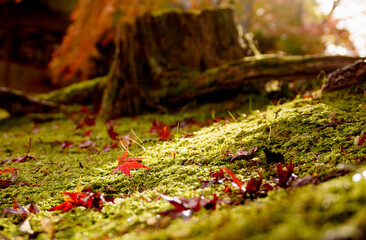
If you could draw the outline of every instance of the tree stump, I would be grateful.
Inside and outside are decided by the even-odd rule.
[[[238,33],[233,20],[233,11],[229,9],[219,9],[217,10],[206,10],[199,14],[175,11],[159,14],[146,14],[136,19],[133,23],[122,26],[122,32],[120,38],[116,42],[116,48],[119,52],[117,65],[107,82],[104,93],[102,106],[100,112],[103,118],[112,118],[139,112],[142,105],[152,106],[159,101],[159,96],[153,94],[155,90],[163,87],[179,85],[179,77],[192,71],[197,72],[202,72],[210,68],[216,67],[230,61],[236,60],[244,57],[246,51],[241,46],[238,40]]]

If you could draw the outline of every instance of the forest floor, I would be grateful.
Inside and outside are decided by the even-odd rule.
[[[15,119],[3,119],[0,123],[0,187],[0,239],[48,239],[52,238],[59,239],[366,239],[366,168],[364,164],[366,157],[366,125],[365,83],[348,89],[325,94],[320,97],[298,97],[291,101],[276,105],[270,105],[258,112],[260,97],[199,106],[189,106],[174,114],[148,114],[117,119],[107,123],[94,119],[93,113],[85,108],[77,107],[71,112],[31,115]],[[131,167],[131,178],[127,173]]]

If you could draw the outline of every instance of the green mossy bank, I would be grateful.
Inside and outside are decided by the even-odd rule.
[[[232,114],[238,114],[236,120],[228,119],[201,128],[194,125],[185,128],[181,127],[173,130],[172,141],[157,141],[155,135],[148,133],[154,118],[166,123],[173,123],[190,118],[206,123],[216,113],[225,112],[230,104],[208,105],[174,114],[147,114],[132,118],[123,118],[116,120],[115,131],[124,135],[134,132],[139,138],[134,138],[139,144],[131,144],[130,153],[143,158],[142,163],[152,169],[131,170],[133,179],[123,174],[109,175],[117,163],[117,157],[125,151],[121,149],[98,153],[77,147],[83,140],[92,140],[99,150],[110,141],[104,122],[97,122],[96,126],[75,130],[77,115],[67,116],[61,112],[53,115],[53,120],[38,124],[39,132],[33,133],[34,124],[31,117],[2,120],[0,124],[0,159],[13,158],[24,155],[27,151],[29,136],[32,140],[30,155],[36,157],[23,163],[5,162],[0,168],[10,166],[19,168],[17,180],[7,188],[1,189],[0,196],[1,209],[12,207],[14,197],[22,205],[38,203],[41,212],[28,218],[37,239],[48,239],[53,232],[56,239],[272,239],[365,239],[366,195],[364,191],[366,184],[366,168],[362,163],[366,154],[366,145],[355,145],[355,138],[365,131],[366,109],[364,90],[366,85],[362,84],[345,90],[325,94],[321,98],[297,99],[277,106],[269,105],[266,111],[247,113],[251,108],[256,109],[256,98],[253,98],[253,106],[244,105]],[[216,184],[202,190],[200,179],[209,179],[210,170],[216,171],[224,167],[230,168],[243,182],[260,172],[268,182],[276,176],[275,163],[268,164],[262,149],[266,147],[283,154],[287,163],[291,159],[295,166],[294,172],[298,177],[317,176],[321,179],[342,169],[350,169],[350,174],[314,185],[309,185],[289,190],[280,189],[269,192],[268,197],[252,200],[246,199],[243,205],[219,205],[215,211],[202,210],[195,212],[190,220],[172,219],[156,214],[172,207],[166,200],[155,200],[159,192],[170,196],[189,197],[203,196],[210,199],[215,192],[220,199],[233,199],[232,195],[224,192],[225,184]],[[82,187],[117,197],[114,204],[108,202],[100,212],[91,209],[77,208],[67,213],[46,211],[64,201],[61,192],[76,191],[79,180]],[[1,213],[0,218],[0,238],[28,239],[28,235],[19,231],[19,226],[27,217]],[[260,149],[255,155],[255,160],[240,159],[230,163],[230,157],[221,155],[227,151],[235,152],[241,148],[250,149],[255,146]],[[60,142],[73,141],[74,146],[60,151]],[[344,119],[343,123],[327,127],[335,119]],[[85,130],[93,129],[90,137],[84,137]],[[182,136],[193,133],[194,137],[186,138]],[[6,173],[1,176],[3,180],[11,175]]]

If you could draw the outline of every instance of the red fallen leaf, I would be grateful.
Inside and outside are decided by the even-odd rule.
[[[194,119],[192,118],[189,118],[185,119],[183,121],[179,121],[169,126],[172,127],[176,127],[179,123],[179,128],[185,128],[190,125],[195,125],[199,127],[202,127],[202,124]]]
[[[96,143],[90,140],[88,140],[81,142],[81,144],[79,146],[80,149],[83,149],[91,147],[95,147],[96,145]]]
[[[16,180],[18,176],[17,175],[17,170],[19,170],[18,168],[12,167],[6,167],[2,170],[0,170],[0,175],[2,175],[4,173],[10,173],[12,176],[9,178],[5,180],[1,180],[0,178],[0,188],[4,188],[8,187]]]
[[[89,113],[90,112],[88,108],[86,107],[88,106],[82,106],[82,107],[79,112],[82,113]]]
[[[86,137],[91,136],[92,130],[92,129],[88,130],[84,132],[84,137]]]
[[[198,178],[199,181],[203,183],[204,184],[200,186],[199,189],[203,189],[208,187],[212,185],[213,184],[219,183],[223,183],[224,181],[228,181],[229,179],[224,176],[224,173],[222,169],[219,170],[221,171],[213,173],[212,169],[211,171],[211,175],[214,179],[209,181],[205,180],[200,180],[202,179]]]
[[[217,123],[221,121],[225,121],[229,119],[230,118],[232,117],[216,117],[212,120],[216,123]]]
[[[291,186],[291,189],[309,184],[317,184],[321,181],[320,180],[318,176],[306,176],[304,177],[298,178],[295,180],[294,181]]]
[[[7,167],[7,166],[2,170],[0,170],[0,175],[2,175],[4,173],[11,173],[12,177],[13,176],[15,175],[17,170],[19,170],[18,168],[14,167]]]
[[[60,150],[64,150],[63,149],[71,147],[74,143],[73,142],[69,142],[65,141],[67,142],[62,142],[60,148]]]
[[[69,196],[64,198],[65,202],[50,209],[47,211],[55,211],[60,210],[64,212],[72,210],[73,208],[81,206],[87,208],[87,209],[91,208],[95,208],[99,211],[103,208],[103,204],[106,202],[113,202],[115,198],[104,198],[104,194],[102,193],[94,193],[89,190],[88,188],[88,192],[65,192],[61,193],[61,194]]]
[[[361,134],[356,137],[354,141],[354,143],[356,146],[360,146],[363,145],[366,139],[366,135],[363,130],[362,132],[361,130]]]
[[[321,130],[325,129],[329,127],[333,127],[334,130],[338,125],[339,125],[347,123],[354,123],[355,121],[353,120],[347,121],[343,118],[342,118],[338,120],[335,116],[336,115],[333,115],[330,123],[324,124],[326,125],[321,126],[319,130]]]
[[[169,126],[167,125],[163,125],[163,123],[159,121],[158,123],[155,119],[154,119],[152,123],[152,127],[151,128],[148,132],[152,133],[153,132],[157,133],[159,140],[168,140],[172,132],[169,128]]]
[[[85,125],[90,126],[94,126],[96,124],[95,117],[90,117],[90,114],[89,111],[82,121],[80,121],[78,125],[74,128],[76,129],[80,129]]]
[[[159,121],[158,123],[155,119],[152,121],[152,126],[149,130],[148,132],[151,133],[156,132],[157,129],[162,129],[163,125],[162,122]]]
[[[193,134],[188,134],[183,137],[185,138],[190,138],[196,136]]]
[[[258,180],[254,177],[253,177],[247,182],[246,187],[243,186],[243,182],[242,182],[237,178],[235,174],[230,171],[230,170],[226,168],[222,168],[227,172],[228,172],[231,177],[232,177],[231,181],[243,192],[243,194],[255,195],[259,194],[260,189],[262,185],[263,176],[261,173],[257,172],[259,175],[260,176]]]
[[[247,182],[246,191],[246,193],[251,194],[253,195],[258,193],[262,184],[263,176],[261,173],[257,172],[259,175],[260,176],[259,179],[257,179],[253,177]]]
[[[14,177],[12,177],[6,180],[0,180],[0,188],[3,188],[1,189],[9,187],[15,180],[17,177],[17,175],[14,175]]]
[[[38,204],[36,203],[35,205],[31,202],[29,206],[28,212],[29,211],[31,213],[38,214],[36,213],[40,212],[39,207],[38,209]]]
[[[80,129],[84,126],[85,122],[83,121],[81,121],[75,128],[75,130]]]
[[[234,173],[233,173],[228,169],[224,167],[223,170],[224,170],[230,175],[232,179],[231,180],[244,194],[246,190],[243,186],[243,183],[238,179]]]
[[[11,214],[28,215],[31,213],[37,214],[40,210],[38,209],[38,205],[36,204],[30,203],[30,204],[26,206],[21,206],[17,201],[15,197],[14,200],[14,207],[12,208],[6,208],[1,211],[7,213]]]
[[[293,164],[291,159],[289,165],[285,164],[285,166],[287,170],[285,170],[282,168],[282,164],[279,164],[277,167],[276,174],[277,172],[278,179],[274,179],[275,183],[276,181],[276,186],[283,187],[281,188],[286,188],[290,186],[292,182],[296,179],[296,175],[293,174],[294,165]]]
[[[97,149],[95,148],[88,148],[86,149],[90,152],[94,152],[98,154],[101,152]]]
[[[159,214],[164,216],[168,216],[172,218],[181,218],[185,220],[189,219],[195,211],[199,211],[201,207],[204,207],[209,210],[215,210],[216,208],[217,203],[219,203],[219,200],[216,194],[213,195],[213,199],[211,200],[204,198],[203,196],[195,198],[172,197],[161,194],[160,193],[160,197],[170,202],[174,207],[174,209],[170,209],[166,211],[158,213]]]
[[[228,186],[227,185],[223,191],[224,192],[232,192],[230,187]]]
[[[151,169],[136,161],[137,160],[142,159],[144,158],[137,158],[135,157],[131,158],[127,158],[128,150],[128,148],[122,155],[121,157],[118,157],[118,166],[114,168],[114,170],[109,174],[114,174],[118,172],[119,171],[127,175],[132,178],[129,168],[130,169],[145,168],[149,170],[151,170]]]
[[[244,149],[238,149],[236,153],[227,152],[221,155],[229,155],[233,156],[230,161],[230,164],[235,158],[244,156],[249,158],[250,160],[249,156],[255,153],[258,149],[257,147],[253,147],[251,150],[247,151]]]
[[[31,138],[29,138],[29,142],[28,149],[26,155],[25,155],[21,157],[10,159],[12,158],[6,159],[1,160],[1,164],[3,164],[8,161],[17,162],[24,162],[28,160],[29,159],[34,159],[36,158],[30,155],[29,154],[30,149],[31,145]]]
[[[162,130],[157,132],[158,136],[159,136],[159,140],[168,140],[172,132],[167,125],[165,125]]]
[[[358,143],[359,146],[364,144],[364,143],[366,139],[366,134],[362,135]]]
[[[118,148],[118,141],[117,141],[113,143],[112,143],[109,145],[107,145],[107,144],[103,147],[102,152],[109,151],[110,151],[115,148]]]
[[[86,116],[84,119],[85,124],[88,126],[94,126],[96,124],[95,117],[92,117]]]
[[[274,189],[272,185],[268,183],[264,183],[266,184],[263,184],[263,187],[268,191],[272,191]]]
[[[106,123],[108,134],[109,135],[111,139],[116,140],[117,140],[117,138],[119,135],[119,133],[115,132],[114,129],[114,122],[110,120],[111,121],[107,121]]]

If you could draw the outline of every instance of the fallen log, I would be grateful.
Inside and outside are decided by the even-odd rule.
[[[202,73],[186,79],[181,79],[177,85],[154,90],[153,94],[166,102],[174,103],[184,100],[190,100],[203,95],[212,93],[223,90],[234,90],[249,84],[255,84],[260,87],[270,80],[285,80],[316,79],[320,73],[327,74],[337,69],[353,63],[360,58],[356,58],[343,56],[289,56],[267,55],[262,55],[257,57],[246,57],[242,59],[225,64],[216,68],[210,69]],[[255,85],[250,86],[255,87]]]
[[[23,92],[8,88],[0,87],[0,107],[8,112],[12,116],[20,116],[29,113],[38,113],[49,112],[54,110],[59,109],[60,105],[56,103],[47,101],[27,94]]]
[[[224,90],[235,90],[239,88],[250,84],[252,88],[262,86],[266,81],[273,80],[289,80],[312,79],[316,78],[321,72],[328,73],[332,72],[340,68],[353,63],[360,58],[347,57],[343,56],[291,56],[263,55],[259,57],[248,57],[219,66],[220,67],[210,69],[202,73],[196,72],[190,72],[184,77],[180,77],[172,78],[167,81],[161,80],[160,85],[154,88],[147,86],[150,89],[148,98],[153,99],[153,103],[155,107],[162,103],[175,104],[192,100],[198,97]],[[73,84],[67,87],[51,92],[47,94],[32,96],[16,91],[0,91],[0,108],[4,108],[12,115],[20,115],[32,112],[46,112],[56,108],[61,104],[90,104],[99,105],[107,81],[110,76],[106,76],[85,82]],[[144,107],[151,107],[151,102]]]
[[[363,60],[359,60],[354,63],[341,68],[333,72],[328,75],[328,78],[324,85],[322,90],[323,92],[327,92],[336,90],[346,88],[353,85],[366,81],[366,62]]]

